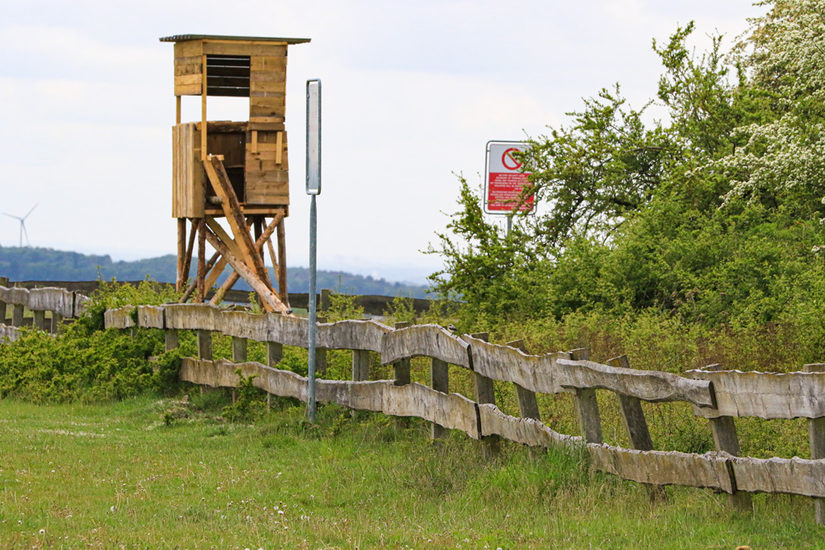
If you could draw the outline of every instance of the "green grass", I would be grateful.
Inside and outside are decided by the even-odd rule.
[[[393,419],[377,414],[353,414],[336,406],[322,407],[317,427],[303,421],[303,408],[284,401],[255,425],[227,424],[217,416],[226,399],[222,391],[194,395],[191,404],[149,396],[106,405],[40,405],[0,399],[0,548],[158,547],[205,548],[426,548],[734,548],[741,543],[757,548],[825,548],[825,531],[814,523],[811,499],[778,495],[756,495],[754,517],[739,517],[728,510],[726,496],[699,489],[669,488],[669,502],[651,506],[643,486],[588,472],[578,457],[558,451],[535,455],[516,445],[505,444],[500,459],[485,463],[475,442],[456,432],[439,445],[428,441],[426,423]]]

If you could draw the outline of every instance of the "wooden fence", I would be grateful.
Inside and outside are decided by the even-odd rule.
[[[65,318],[75,318],[82,315],[89,300],[88,297],[75,291],[71,291],[61,288],[49,287],[28,289],[21,287],[12,287],[0,286],[0,342],[17,340],[19,333],[18,327],[28,324],[24,318],[24,310],[32,311],[32,324],[38,329],[56,332]],[[11,306],[11,318],[7,320],[9,306]],[[50,313],[48,319],[46,313]]]
[[[352,350],[352,381],[317,380],[317,400],[397,416],[416,416],[434,423],[434,435],[444,428],[459,430],[493,448],[498,437],[535,447],[563,446],[584,449],[595,469],[653,486],[674,485],[718,489],[731,495],[732,505],[741,510],[752,510],[749,492],[785,493],[815,497],[818,522],[823,523],[821,499],[825,497],[825,425],[825,374],[818,364],[807,367],[809,371],[783,374],[730,371],[692,370],[686,376],[627,368],[625,357],[602,364],[588,360],[586,350],[529,356],[515,346],[487,343],[483,335],[457,335],[435,324],[392,328],[373,321],[352,320],[318,324],[318,348]],[[307,379],[292,372],[275,368],[284,345],[307,347],[308,319],[222,310],[206,305],[131,306],[106,312],[106,326],[113,328],[147,327],[166,330],[168,347],[176,347],[178,330],[193,330],[198,332],[199,357],[182,359],[181,379],[212,387],[237,387],[240,382],[236,369],[269,394],[307,401]],[[640,402],[682,401],[692,404],[697,414],[710,420],[717,450],[704,454],[654,450]],[[812,459],[790,458],[759,459],[740,456],[734,417],[785,418],[809,417]],[[582,436],[558,434],[540,421],[535,394],[572,393],[576,402]],[[600,414],[594,392],[598,389],[617,393],[633,450],[602,443]],[[493,380],[515,384],[522,417],[507,416],[495,406]],[[473,372],[475,387],[474,399],[448,392],[447,365],[455,365]],[[431,360],[431,386],[410,382],[409,359],[420,355]],[[211,332],[218,332],[233,338],[233,361],[211,359]],[[379,354],[382,365],[395,365],[394,380],[367,381],[369,353]],[[246,339],[269,343],[269,365],[245,361]]]
[[[437,325],[400,326],[392,328],[371,320],[351,320],[318,324],[317,345],[322,349],[352,350],[352,381],[317,380],[317,400],[397,416],[416,416],[433,423],[433,437],[442,435],[444,429],[459,430],[480,441],[488,453],[494,451],[498,437],[533,447],[565,446],[585,451],[593,468],[651,486],[652,495],[661,494],[660,486],[673,485],[715,489],[728,493],[736,510],[751,511],[750,492],[799,494],[815,498],[817,522],[825,525],[825,369],[825,365],[806,365],[806,371],[782,374],[706,369],[688,371],[685,375],[630,369],[624,356],[600,364],[589,360],[585,349],[531,356],[514,345],[491,344],[483,335],[457,335]],[[168,350],[178,346],[179,331],[197,331],[198,358],[183,358],[180,374],[182,380],[213,387],[239,387],[238,368],[246,378],[254,375],[253,384],[272,395],[307,400],[307,379],[292,372],[276,368],[284,346],[307,347],[309,321],[303,318],[223,310],[203,304],[172,304],[161,306],[130,306],[105,312],[106,328],[121,329],[139,327],[165,330]],[[655,402],[678,401],[690,403],[696,414],[709,420],[717,450],[703,454],[654,450],[640,401]],[[767,419],[808,418],[812,459],[788,458],[759,459],[739,456],[735,417],[757,417]],[[0,287],[0,305],[24,306],[38,312],[50,307],[59,316],[78,315],[85,301],[73,293],[59,295],[54,291],[38,293]],[[559,434],[541,422],[535,394],[571,393],[575,399],[582,436]],[[623,448],[602,443],[601,419],[595,395],[595,389],[616,392],[633,448]],[[494,380],[515,384],[521,417],[506,415],[495,405]],[[448,365],[454,365],[472,372],[475,390],[473,399],[449,392]],[[213,331],[233,337],[233,360],[212,360],[211,339]],[[410,359],[417,356],[430,358],[431,370],[430,386],[410,382]],[[394,380],[367,380],[370,353],[379,354],[382,365],[394,365]],[[246,340],[268,343],[268,365],[246,361]]]
[[[32,289],[41,287],[60,288],[88,296],[97,290],[100,285],[100,281],[15,281],[14,287]],[[396,298],[392,296],[374,295],[356,295],[354,304],[363,308],[366,314],[378,316],[384,315]],[[224,300],[228,302],[244,304],[249,302],[250,291],[238,290],[229,290],[224,295]],[[288,293],[290,306],[294,308],[308,309],[308,293]],[[420,298],[406,298],[410,303],[412,310],[419,313],[431,308],[432,300]],[[330,305],[330,295],[334,293],[328,289],[322,289],[320,293],[316,294],[316,302],[321,312]],[[118,284],[136,286],[144,281],[117,281]],[[206,295],[206,299],[210,299],[214,294],[214,290],[209,290]],[[173,288],[175,284],[165,283],[156,283],[156,284]],[[3,278],[0,278],[0,285],[4,284]]]

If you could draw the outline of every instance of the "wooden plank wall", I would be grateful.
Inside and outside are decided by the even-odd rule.
[[[245,164],[245,196],[240,197],[242,203],[254,205],[285,206],[289,204],[288,165],[287,139],[284,125],[285,113],[287,43],[255,43],[244,41],[206,40],[191,40],[176,43],[174,56],[175,96],[202,95],[206,68],[202,61],[212,55],[249,57],[249,125],[246,137],[245,158],[234,163],[227,159],[228,164]],[[188,125],[173,132],[173,162],[174,168],[173,217],[203,217],[203,176],[199,166],[191,167],[201,158],[199,141],[193,141],[192,129]],[[210,143],[207,148],[210,153],[225,154],[219,146]]]
[[[200,133],[196,127],[196,123],[183,123],[173,126],[173,205],[172,214],[173,218],[200,218],[204,217],[205,197],[205,178],[201,161],[200,144]]]
[[[289,205],[288,155],[286,134],[283,123],[278,123],[271,126],[282,128],[278,130],[253,130],[255,124],[251,122],[248,134],[246,148],[246,203],[250,204],[273,205]]]
[[[250,67],[250,122],[258,125],[283,123],[285,118],[285,93],[287,58],[286,45],[282,46],[269,46],[265,50],[259,48],[251,52]],[[259,125],[258,129],[265,129]]]
[[[287,57],[286,46],[280,47],[252,56],[250,60],[250,112],[249,135],[247,141],[246,176],[246,202],[252,204],[289,205],[288,159],[287,140],[284,123],[285,119],[285,94]]]
[[[176,42],[174,46],[174,92],[176,96],[189,95],[200,95],[202,92],[203,76],[203,67],[202,63],[203,45],[202,41],[185,41],[183,42]]]

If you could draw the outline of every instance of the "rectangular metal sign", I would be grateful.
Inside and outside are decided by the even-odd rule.
[[[484,211],[489,214],[498,214],[511,215],[516,212],[532,212],[535,206],[535,200],[533,195],[526,197],[522,196],[524,190],[528,185],[528,178],[530,174],[522,171],[522,161],[518,159],[515,153],[527,151],[530,145],[526,142],[504,141],[488,141],[486,148],[486,164],[484,194]]]
[[[321,81],[317,79],[307,80],[306,87],[306,194],[311,195],[319,195],[321,191]]]

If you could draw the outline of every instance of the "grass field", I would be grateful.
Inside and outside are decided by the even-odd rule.
[[[302,407],[284,403],[253,425],[230,424],[219,419],[220,407],[226,404],[222,391],[194,396],[190,404],[150,396],[107,405],[39,405],[0,399],[0,548],[373,548],[726,548],[748,543],[753,548],[825,548],[825,530],[814,523],[812,501],[799,497],[757,495],[755,516],[742,518],[729,512],[725,496],[702,490],[669,488],[669,503],[650,505],[643,487],[607,476],[590,474],[577,457],[552,451],[537,456],[516,445],[506,445],[499,460],[483,462],[476,442],[456,433],[438,445],[427,440],[428,425],[415,420],[409,422],[371,414],[356,414],[337,407],[323,407],[316,427],[304,423]]]

